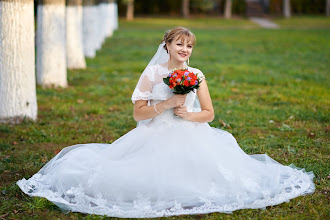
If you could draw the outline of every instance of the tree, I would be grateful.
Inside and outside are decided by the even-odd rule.
[[[113,13],[109,0],[98,0],[98,17],[99,23],[98,27],[99,29],[97,49],[101,49],[103,43],[106,37],[111,36],[112,36],[113,32],[113,21],[111,21],[112,17],[113,17],[112,13]]]
[[[66,55],[66,36],[65,13],[65,0],[39,0],[38,4],[37,17],[37,83],[44,87],[67,87]]]
[[[182,14],[184,18],[188,18],[190,14],[189,9],[189,0],[182,0]]]
[[[19,0],[0,0],[0,85],[0,123],[19,123],[25,118],[36,120],[37,116],[36,84],[35,81],[35,54],[34,31],[34,4],[33,0],[27,0],[23,1]]]
[[[99,40],[98,35],[99,37],[99,20],[98,9],[95,0],[83,0],[83,38],[84,52],[85,56],[90,58],[94,58],[96,54],[96,49],[98,45]]]
[[[134,0],[127,0],[127,6],[126,19],[129,20],[133,20],[134,18]]]
[[[113,8],[113,18],[114,30],[117,30],[119,25],[118,24],[118,6],[117,1],[113,0],[109,0],[111,1],[113,5],[112,10]]]
[[[232,14],[232,0],[226,0],[225,5],[225,12],[224,14],[226,19],[230,19]]]
[[[105,30],[104,31],[105,37],[109,37],[113,35],[114,27],[114,7],[113,0],[106,0],[105,3],[106,4],[103,10],[103,14],[105,18],[104,21]]]
[[[81,69],[86,68],[86,64],[84,56],[83,48],[82,31],[82,0],[67,0],[66,15],[66,31],[67,53],[67,67],[71,69]]]
[[[330,0],[327,0],[326,3],[326,16],[330,16]]]
[[[283,13],[284,17],[288,18],[291,17],[291,11],[290,0],[283,0]]]

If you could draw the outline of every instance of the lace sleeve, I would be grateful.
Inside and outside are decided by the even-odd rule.
[[[205,80],[206,79],[204,74],[202,73],[203,72],[198,69],[196,69],[196,72],[198,76],[199,77],[203,80]]]
[[[149,101],[151,99],[153,83],[153,72],[151,68],[149,67],[147,67],[141,75],[141,76],[134,91],[131,99],[133,103],[133,104],[138,100],[145,100]]]
[[[195,73],[196,75],[197,73],[197,76],[203,80],[206,79],[204,74],[203,74],[201,70],[197,69],[198,68],[189,67],[189,70]]]

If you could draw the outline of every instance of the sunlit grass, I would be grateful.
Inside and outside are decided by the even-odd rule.
[[[227,130],[233,134],[244,151],[250,154],[257,153],[266,153],[276,160],[286,165],[293,164],[315,173],[316,192],[312,195],[296,198],[287,203],[261,210],[240,210],[231,215],[217,213],[197,216],[202,218],[215,219],[246,219],[250,218],[267,219],[281,218],[294,219],[325,219],[329,214],[328,208],[329,178],[329,108],[330,30],[322,25],[328,22],[328,18],[295,18],[283,21],[290,25],[282,29],[272,30],[261,29],[247,20],[199,19],[188,20],[178,19],[144,19],[140,18],[133,22],[121,21],[119,31],[106,41],[95,59],[87,59],[88,69],[82,70],[68,71],[69,87],[65,89],[49,89],[37,88],[39,114],[37,123],[27,121],[19,125],[0,125],[0,187],[0,215],[6,218],[67,219],[102,219],[102,217],[76,213],[64,214],[53,204],[42,198],[31,198],[20,191],[15,182],[23,177],[28,178],[35,173],[63,147],[79,143],[110,143],[134,128],[136,124],[132,116],[133,107],[130,98],[141,73],[155,52],[165,31],[171,27],[181,25],[190,27],[197,36],[197,43],[190,61],[191,66],[201,69],[206,76],[215,111],[215,119],[209,125]],[[311,23],[319,28],[309,28],[294,24],[300,22]],[[174,219],[195,219],[196,216],[182,216]]]
[[[194,28],[192,27],[203,29],[235,29],[239,28],[244,29],[256,28],[259,26],[254,23],[246,19],[235,18],[227,20],[222,17],[215,17],[213,18],[192,18],[188,20],[180,18],[156,18],[158,19],[150,18],[136,18],[133,23],[131,22],[123,21],[122,24],[129,28],[140,28],[140,27],[148,29],[170,28],[174,26],[184,26],[190,28]]]
[[[311,16],[313,15],[308,16],[304,15],[306,16],[295,16],[288,19],[284,18],[277,18],[273,20],[275,22],[285,29],[285,27],[294,28],[300,28],[315,29],[322,28],[329,29],[330,27],[330,17],[318,16]]]

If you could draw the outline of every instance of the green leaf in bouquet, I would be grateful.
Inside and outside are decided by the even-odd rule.
[[[171,78],[167,77],[165,78],[163,78],[163,82],[167,85],[170,85],[169,80]]]

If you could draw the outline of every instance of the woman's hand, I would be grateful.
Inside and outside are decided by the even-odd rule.
[[[167,100],[166,100],[168,108],[175,108],[175,107],[183,105],[185,102],[187,94],[183,95],[179,94],[177,94],[175,95]]]
[[[177,116],[179,116],[186,120],[189,120],[190,114],[191,113],[187,111],[187,107],[183,105],[181,105],[174,108],[174,114]]]

